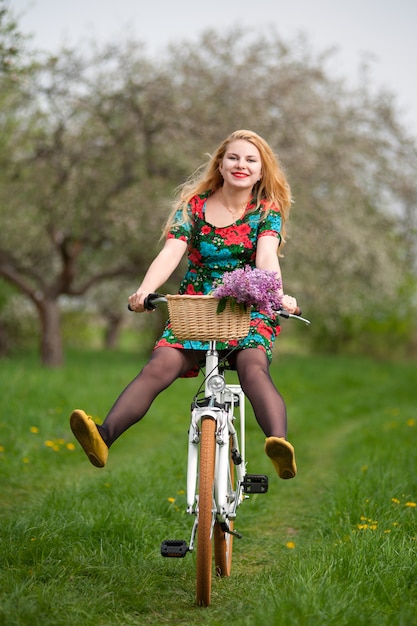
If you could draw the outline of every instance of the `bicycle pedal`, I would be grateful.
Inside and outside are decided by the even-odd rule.
[[[250,474],[246,474],[242,483],[244,493],[249,493],[251,494],[256,493],[266,493],[268,490],[268,477],[265,475]]]
[[[161,554],[163,557],[178,558],[184,558],[188,550],[188,545],[186,541],[182,540],[166,540],[161,543]]]

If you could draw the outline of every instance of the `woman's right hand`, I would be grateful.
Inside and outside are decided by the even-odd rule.
[[[138,290],[130,296],[129,296],[128,300],[130,309],[135,312],[145,312],[144,303],[145,298],[148,294],[144,292]]]

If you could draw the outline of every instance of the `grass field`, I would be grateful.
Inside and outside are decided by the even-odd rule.
[[[71,409],[81,407],[102,418],[122,388],[133,377],[141,364],[133,353],[78,352],[69,354],[65,368],[51,371],[38,368],[36,356],[25,355],[0,362],[1,415],[0,420],[0,560],[0,624],[7,626],[103,626],[154,625],[319,626],[409,626],[417,623],[417,376],[415,364],[379,362],[358,358],[283,355],[275,357],[273,375],[288,404],[289,437],[296,447],[299,475],[292,481],[279,481],[263,452],[263,437],[250,412],[248,420],[247,443],[248,471],[270,475],[270,491],[265,495],[254,496],[241,507],[236,526],[244,538],[235,541],[232,577],[214,581],[211,607],[204,609],[195,606],[195,562],[192,554],[181,560],[162,559],[159,554],[161,540],[171,538],[190,540],[191,520],[185,513],[186,438],[189,401],[196,388],[196,380],[180,380],[158,398],[150,414],[113,445],[106,469],[93,468],[75,444],[67,423]]]

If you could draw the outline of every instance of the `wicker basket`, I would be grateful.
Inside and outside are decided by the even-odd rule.
[[[203,341],[214,340],[229,340],[243,338],[249,333],[250,323],[250,308],[245,312],[237,307],[233,311],[228,301],[223,313],[217,314],[218,299],[208,295],[166,295],[170,320],[174,334],[181,340],[199,340]]]

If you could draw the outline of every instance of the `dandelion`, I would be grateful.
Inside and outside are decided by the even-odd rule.
[[[60,447],[57,441],[51,440],[46,440],[44,443],[45,446],[50,448],[55,451],[59,451]]]
[[[289,549],[295,549],[296,545],[295,542],[291,541],[289,541],[286,543],[286,547]]]
[[[5,450],[4,446],[0,445],[0,453],[6,452],[5,451]]]
[[[414,427],[416,424],[416,420],[412,418],[411,418],[407,420],[407,426],[412,427]]]
[[[71,451],[75,450],[75,446],[72,442],[66,444],[66,448]]]
[[[391,501],[395,504],[400,504],[400,500],[396,498],[391,498]]]
[[[368,469],[368,465],[364,465],[361,467],[361,471],[363,472],[366,472]]]
[[[417,506],[416,502],[415,502],[410,501],[405,503],[405,506],[410,507],[415,507]]]
[[[31,426],[30,428],[30,432],[34,434],[40,433],[39,432],[39,428],[36,426]]]
[[[29,463],[29,459],[28,457],[24,457],[22,460],[23,463],[27,464]]]
[[[185,494],[185,490],[183,489],[181,489],[177,491],[177,495],[183,495]]]
[[[169,497],[168,499],[167,497],[168,503],[169,501],[172,505],[175,501],[175,498],[171,497]]]
[[[367,517],[363,515],[361,516],[360,517],[360,523],[357,524],[357,528],[360,530],[377,530],[378,526],[378,521],[374,520],[371,518],[367,518]]]

